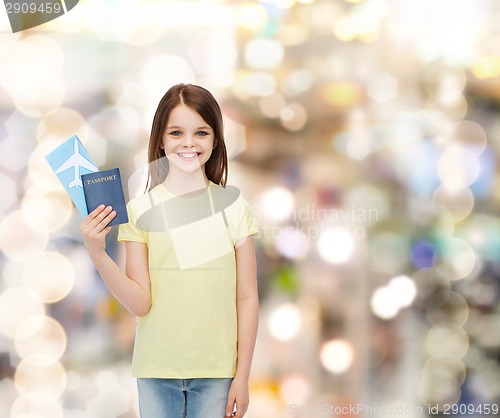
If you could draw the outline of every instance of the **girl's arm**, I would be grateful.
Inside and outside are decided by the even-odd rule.
[[[105,252],[105,237],[112,228],[105,226],[117,215],[110,206],[101,205],[88,215],[81,224],[80,229],[89,254],[94,264],[111,293],[134,315],[143,316],[147,314],[151,307],[151,295],[147,248],[146,244],[135,242],[126,242],[126,270],[125,274]]]
[[[256,267],[255,250],[253,237],[250,236],[236,242],[236,266],[237,282],[236,286],[237,298],[237,336],[238,340],[237,353],[237,364],[236,373],[230,388],[226,410],[226,416],[231,416],[234,404],[236,404],[236,408],[235,417],[243,417],[248,407],[249,399],[249,392],[248,383],[251,365],[256,339],[258,323],[258,298],[256,274]]]

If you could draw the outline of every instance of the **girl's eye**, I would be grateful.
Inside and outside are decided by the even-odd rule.
[[[170,135],[175,136],[179,136],[181,135],[180,131],[172,131],[170,134]]]
[[[208,135],[208,133],[204,131],[200,131],[196,134],[198,134],[198,136],[204,136]]]

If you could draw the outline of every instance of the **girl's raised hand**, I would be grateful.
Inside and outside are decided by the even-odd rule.
[[[96,255],[104,251],[106,246],[105,237],[112,228],[107,226],[116,215],[116,211],[112,210],[111,206],[100,205],[83,220],[80,226],[80,230],[82,234],[85,245],[90,255]]]

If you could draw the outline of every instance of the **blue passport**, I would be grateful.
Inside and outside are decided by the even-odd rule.
[[[101,204],[108,206],[112,206],[117,213],[114,219],[107,225],[110,226],[126,223],[128,222],[125,199],[121,179],[119,168],[112,168],[114,169],[105,170],[87,174],[81,176],[87,209],[88,213],[90,213]]]

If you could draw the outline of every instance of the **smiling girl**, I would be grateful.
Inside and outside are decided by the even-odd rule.
[[[221,109],[211,93],[200,86],[180,84],[169,89],[160,102],[154,118],[149,146],[148,158],[150,165],[147,194],[130,201],[127,207],[129,223],[120,226],[118,240],[126,243],[125,273],[105,252],[105,238],[111,227],[107,226],[116,214],[111,207],[99,207],[85,218],[80,228],[91,258],[109,289],[127,309],[138,317],[132,368],[138,384],[140,413],[142,418],[202,418],[243,417],[248,407],[249,399],[248,381],[256,337],[258,318],[258,302],[254,243],[252,235],[258,232],[255,219],[249,205],[234,187],[226,187],[227,163]]]

